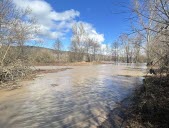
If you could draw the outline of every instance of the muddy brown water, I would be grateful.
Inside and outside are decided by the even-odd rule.
[[[22,88],[10,91],[0,90],[0,128],[93,128],[101,124],[106,118],[106,116],[109,112],[111,110],[116,107],[118,101],[119,102],[131,94],[132,90],[138,85],[141,84],[143,72],[146,66],[142,65],[137,66],[133,65],[129,66],[125,65],[100,65],[82,66],[68,67],[72,69],[56,73],[50,73],[42,75],[36,78],[32,81],[19,83],[24,85]],[[61,68],[63,67],[39,67],[42,69],[52,69]]]

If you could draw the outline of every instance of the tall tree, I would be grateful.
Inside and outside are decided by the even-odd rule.
[[[111,52],[112,50],[112,60],[116,62],[117,63],[119,59],[119,42],[115,41],[114,43],[113,41],[111,48],[112,48]]]
[[[73,35],[71,41],[72,39],[71,44],[71,51],[73,52],[74,56],[73,56],[75,61],[82,61],[84,57],[85,49],[85,42],[87,38],[86,34],[87,36],[87,34],[84,28],[84,25],[81,23],[77,23],[72,27],[72,31]]]
[[[57,39],[54,44],[54,48],[56,51],[58,61],[60,61],[60,57],[63,45],[61,41],[59,40],[61,39]]]
[[[126,59],[126,63],[130,63],[130,55],[131,51],[130,53],[131,48],[130,45],[131,47],[129,38],[127,34],[122,34],[119,38],[123,47],[125,53]]]

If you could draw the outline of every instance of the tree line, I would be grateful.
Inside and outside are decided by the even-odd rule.
[[[102,44],[98,42],[98,40],[90,36],[90,33],[87,32],[83,23],[75,23],[73,27],[72,28],[72,34],[71,43],[69,47],[69,54],[67,55],[68,59],[67,61],[71,62],[82,61],[92,62],[93,61],[112,61],[116,63],[120,62],[131,63],[136,63],[145,62],[145,55],[141,46],[142,44],[141,36],[138,35],[133,37],[129,37],[128,34],[124,34],[120,35],[117,41],[111,42],[113,43]],[[63,60],[65,56],[61,57],[61,54],[63,54],[62,49],[64,44],[59,40],[61,39],[57,39],[54,44],[54,48],[56,51],[57,56],[57,60]]]

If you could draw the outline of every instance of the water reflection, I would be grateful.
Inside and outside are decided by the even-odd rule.
[[[141,78],[136,75],[140,73],[140,70],[134,69],[135,67],[124,66],[118,65],[96,65],[98,66],[93,66],[73,67],[74,69],[69,70],[57,73],[46,74],[42,77],[39,77],[32,82],[29,83],[30,85],[18,90],[16,90],[9,92],[4,92],[0,94],[0,128],[45,128],[47,127],[52,128],[64,128],[74,127],[72,128],[94,127],[100,124],[105,120],[107,114],[116,106],[116,102],[120,101],[130,94],[135,85],[141,82]],[[132,75],[132,77],[125,77],[126,73],[128,75]],[[54,84],[59,86],[50,86]],[[142,69],[141,65],[138,69]],[[4,93],[8,93],[7,95]]]

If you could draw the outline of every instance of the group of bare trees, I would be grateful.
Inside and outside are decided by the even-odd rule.
[[[161,68],[162,69],[168,70],[169,62],[169,1],[167,0],[141,0],[133,0],[133,6],[132,11],[134,14],[133,22],[138,22],[134,24],[133,25],[133,31],[141,36],[142,42],[144,42],[145,47],[144,48],[146,52],[147,56],[147,62],[153,62],[153,64],[158,64]],[[136,26],[140,25],[139,26],[139,27]]]
[[[112,46],[113,50],[112,51],[115,62],[116,61],[120,58],[125,58],[125,62],[129,63],[132,62],[139,62],[144,60],[144,56],[146,56],[146,62],[148,63],[153,62],[153,64],[158,64],[162,66],[163,67],[168,68],[169,58],[169,40],[168,42],[169,36],[169,1],[167,0],[132,0],[131,3],[132,5],[128,7],[130,11],[132,14],[130,18],[132,33],[124,34],[121,35],[118,40],[118,43],[114,42]]]
[[[61,58],[61,54],[63,46],[62,41],[61,43],[60,39],[57,39],[54,44],[54,48],[56,52],[57,56],[57,60],[60,61]]]
[[[85,28],[84,24],[82,23],[76,23],[72,28],[72,35],[70,47],[70,51],[69,52],[64,52],[62,51],[63,43],[58,39],[56,40],[54,44],[54,48],[56,52],[56,60],[61,62],[61,61],[65,60],[64,57],[67,57],[66,62],[86,61],[90,62],[95,61],[110,61],[119,62],[134,63],[145,62],[144,56],[142,53],[143,48],[142,47],[142,37],[138,34],[135,36],[131,37],[126,34],[121,34],[123,35],[119,36],[118,40],[112,43],[113,44],[108,44],[104,45],[98,42],[97,39],[93,38],[90,34]],[[66,53],[69,55],[65,56]]]
[[[30,14],[30,10],[29,9],[25,10],[21,10],[15,7],[15,6],[12,1],[13,0],[1,0],[0,3],[0,81],[2,81],[6,78],[2,78],[5,77],[9,76],[13,77],[16,73],[17,75],[16,71],[13,75],[12,71],[18,68],[22,65],[21,63],[25,62],[27,59],[27,54],[25,54],[24,48],[25,42],[35,38],[35,34],[37,33],[38,29],[33,19],[29,14]],[[27,63],[28,62],[24,63],[27,64]]]
[[[13,5],[12,0],[3,0],[1,1],[0,2],[0,55],[1,53],[0,58],[1,66],[4,66],[9,65],[15,62],[19,59],[25,60],[24,55],[25,57],[24,50],[24,46],[26,42],[27,41],[28,41],[35,38],[35,34],[37,33],[38,29],[36,25],[35,24],[34,19],[28,14],[30,14],[30,10],[29,9],[25,10],[21,10],[16,8],[14,4]],[[17,56],[16,53],[12,53],[16,55],[12,56],[9,60],[8,58],[11,53],[11,49],[12,50],[16,49],[17,51]],[[17,48],[15,47],[16,45],[17,47]]]
[[[138,63],[145,62],[145,56],[142,51],[143,51],[143,48],[140,46],[142,46],[142,42],[141,37],[137,35],[137,36],[130,37],[130,36],[126,34],[123,34],[119,36],[118,40],[112,43],[111,47],[112,51],[111,49],[112,55],[112,61],[117,62],[134,63]]]
[[[84,27],[83,23],[76,23],[72,28],[72,33],[73,33],[70,49],[70,61],[86,61],[90,62],[93,61],[97,61],[101,58],[98,57],[100,53],[101,48],[101,44],[97,41],[97,39],[91,37],[90,34],[91,33],[88,33]]]

